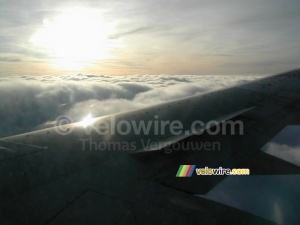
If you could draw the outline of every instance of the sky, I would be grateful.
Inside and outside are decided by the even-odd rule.
[[[233,0],[229,1],[217,0],[212,1],[196,0],[153,0],[149,1],[141,0],[118,1],[112,0],[59,1],[29,0],[0,0],[0,76],[33,75],[98,74],[115,75],[146,74],[272,74],[299,67],[300,53],[300,3],[296,0],[250,0]]]
[[[79,121],[89,114],[96,117],[143,107],[196,94],[218,89],[258,78],[256,74],[273,74],[299,67],[300,57],[300,3],[296,0],[229,0],[205,0],[128,0],[124,1],[108,0],[61,0],[0,0],[0,116],[1,122],[0,137],[22,133],[50,126],[57,116],[65,114]],[[253,176],[249,179],[229,178],[209,193],[208,197],[279,222],[286,221],[292,223],[299,220],[293,210],[299,202],[299,176],[257,177]],[[278,197],[285,209],[278,210],[283,213],[280,218],[275,218],[278,209],[268,210],[273,204],[274,196]],[[278,155],[279,150],[287,147],[273,143],[271,154]],[[296,197],[287,186],[288,181],[295,188]],[[259,212],[264,207],[268,212],[266,216]],[[253,200],[264,200],[264,204]],[[290,158],[295,159],[294,155],[289,153]],[[279,192],[288,194],[282,197]],[[249,76],[231,76],[236,74]],[[272,188],[280,183],[276,190]],[[257,192],[262,187],[263,192]],[[244,201],[237,201],[238,197]]]

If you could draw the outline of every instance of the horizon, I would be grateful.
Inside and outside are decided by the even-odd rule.
[[[0,166],[1,170],[0,199],[0,222],[7,224],[82,224],[152,224],[277,224],[299,224],[300,214],[296,213],[300,199],[300,74],[300,0],[230,0],[150,0],[84,0],[45,1],[41,0],[0,0]],[[205,167],[222,171],[218,174],[196,174]]]

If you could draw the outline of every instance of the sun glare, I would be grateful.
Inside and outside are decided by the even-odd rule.
[[[114,26],[103,19],[101,11],[92,9],[78,8],[73,9],[65,10],[62,14],[53,19],[45,18],[43,21],[43,27],[36,31],[36,33],[31,37],[30,41],[35,45],[47,51],[47,53],[53,60],[56,66],[60,68],[77,70],[82,68],[91,63],[94,63],[98,60],[106,58],[109,56],[109,51],[115,43],[108,37],[114,33]]]
[[[93,124],[94,120],[95,122],[95,118],[93,118],[91,114],[88,114],[87,116],[82,119],[79,123],[80,126],[86,127],[92,124]]]

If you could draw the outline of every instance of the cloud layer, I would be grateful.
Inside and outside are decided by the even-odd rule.
[[[0,114],[1,124],[0,137],[26,132],[48,126],[50,122],[55,120],[56,117],[63,114],[71,116],[74,120],[79,121],[88,114],[97,117],[114,113],[131,110],[192,95],[209,91],[243,82],[257,78],[257,76],[209,76],[183,75],[179,76],[159,75],[142,75],[123,76],[85,75],[80,74],[78,75],[72,75],[56,77],[48,76],[35,77],[31,76],[13,77],[2,77],[0,81]]]
[[[124,76],[84,75],[78,74],[58,77],[44,76],[0,77],[0,137],[26,132],[45,127],[58,116],[64,114],[69,115],[73,118],[79,120],[90,113],[95,117],[139,108],[158,103],[226,87],[258,78],[257,76],[232,76],[216,75],[212,76],[180,75],[176,76],[164,75],[141,75]],[[285,222],[289,224],[296,224],[299,220],[299,216],[293,210],[297,208],[299,201],[299,192],[300,176],[263,176],[231,177],[225,180],[206,195],[207,198],[224,203],[272,220],[276,222]],[[273,210],[273,205],[281,203],[279,213]],[[282,215],[278,220],[277,215]]]

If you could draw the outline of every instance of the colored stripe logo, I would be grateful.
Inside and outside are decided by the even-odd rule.
[[[180,165],[180,166],[176,175],[176,177],[191,177],[193,172],[194,172],[195,168],[196,165]]]

